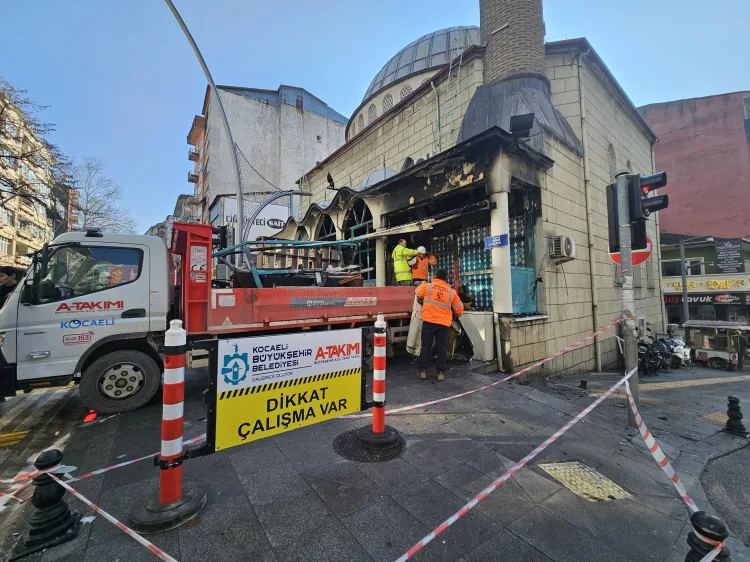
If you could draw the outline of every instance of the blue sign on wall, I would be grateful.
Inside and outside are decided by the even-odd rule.
[[[502,234],[485,238],[485,249],[489,249],[501,247],[508,246],[508,234]]]

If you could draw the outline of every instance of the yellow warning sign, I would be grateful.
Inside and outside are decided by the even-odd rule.
[[[217,395],[216,410],[215,447],[217,451],[317,423],[343,415],[358,412],[362,407],[362,370],[357,368],[316,375],[221,392]]]

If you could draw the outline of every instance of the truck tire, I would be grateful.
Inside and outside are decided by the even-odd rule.
[[[143,352],[132,350],[124,350],[109,353],[97,359],[84,370],[79,387],[79,391],[85,406],[101,414],[112,414],[133,411],[145,405],[157,392],[161,383],[161,372],[155,360]]]

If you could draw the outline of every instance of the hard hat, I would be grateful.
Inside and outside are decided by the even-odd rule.
[[[419,246],[417,250],[419,252],[417,253],[426,254],[427,251],[425,247],[423,246]]]

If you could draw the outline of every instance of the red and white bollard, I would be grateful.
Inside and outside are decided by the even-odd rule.
[[[382,435],[385,431],[385,405],[386,371],[386,357],[387,335],[386,337],[387,324],[382,314],[379,314],[375,323],[373,373],[373,402],[382,404],[373,408],[372,427],[372,432],[377,435]]]
[[[165,333],[163,392],[163,412],[162,417],[160,463],[160,477],[159,500],[160,504],[167,504],[178,501],[182,494],[182,486],[183,424],[186,353],[186,333],[180,320],[171,320],[169,330]]]
[[[365,426],[356,431],[360,446],[368,452],[368,462],[376,462],[389,460],[398,456],[406,443],[397,430],[385,424],[386,353],[387,345],[387,324],[382,313],[378,315],[375,325],[374,344],[372,402],[373,412],[371,426]]]
[[[163,404],[162,412],[161,449],[157,464],[160,469],[158,500],[140,502],[130,517],[131,526],[137,533],[148,534],[162,532],[175,528],[196,516],[206,504],[207,494],[201,486],[194,484],[183,484],[183,463],[185,458],[183,450],[183,422],[185,389],[186,343],[186,332],[182,327],[182,320],[171,320],[169,330],[165,333],[164,352]]]

